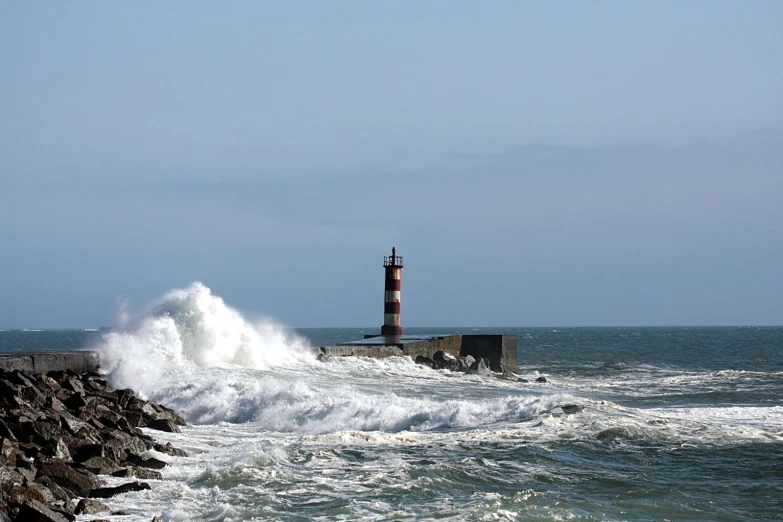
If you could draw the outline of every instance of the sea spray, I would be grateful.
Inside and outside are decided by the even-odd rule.
[[[312,360],[312,353],[306,340],[271,320],[249,321],[238,311],[228,306],[200,282],[194,282],[186,288],[171,290],[158,300],[148,313],[121,330],[105,334],[100,347],[102,365],[112,385],[119,388],[130,387],[145,395],[155,388],[164,373],[169,372],[175,367],[225,368],[229,367],[257,369],[289,365],[307,359]]]
[[[110,383],[117,388],[132,388],[142,395],[164,403],[178,411],[191,423],[202,424],[253,422],[260,430],[314,434],[348,430],[392,432],[475,426],[505,421],[525,420],[574,398],[535,396],[464,400],[459,392],[440,396],[416,393],[422,373],[432,380],[449,381],[451,377],[414,364],[408,357],[368,364],[353,360],[327,364],[316,362],[306,340],[269,320],[252,323],[197,281],[186,288],[169,291],[143,316],[127,329],[106,334],[100,349],[102,365]],[[377,378],[396,378],[400,386],[395,391],[377,389]],[[481,378],[463,376],[462,385],[478,385]],[[347,375],[344,368],[360,370]]]

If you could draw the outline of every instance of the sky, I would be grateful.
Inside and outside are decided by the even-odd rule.
[[[456,0],[424,2],[0,2],[0,328],[87,328],[113,324],[121,302],[138,311],[167,291],[197,280],[250,317],[270,316],[294,327],[379,326],[383,321],[383,258],[395,246],[404,259],[401,320],[404,326],[552,326],[781,325],[783,314],[783,1],[721,1],[469,2]]]

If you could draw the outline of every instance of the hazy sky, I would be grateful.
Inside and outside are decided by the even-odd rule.
[[[296,326],[380,326],[383,315],[383,257],[395,245],[404,257],[402,326],[783,324],[783,1],[439,2],[0,2],[0,328],[93,327],[112,323],[119,297],[140,308],[169,289],[200,280],[233,306]]]

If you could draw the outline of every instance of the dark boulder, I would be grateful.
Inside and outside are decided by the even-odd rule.
[[[541,376],[536,379],[535,382],[542,383],[547,383],[548,381],[545,377]]]
[[[35,481],[35,482],[48,489],[57,501],[61,501],[67,504],[72,499],[76,497],[74,493],[67,489],[60,486],[48,477],[44,476],[38,476]]]
[[[154,469],[163,469],[167,464],[166,462],[155,458],[146,458],[140,457],[136,455],[128,455],[127,461],[132,464],[139,467]]]
[[[105,504],[99,501],[94,500],[89,498],[84,498],[79,501],[74,511],[74,514],[79,515],[88,515],[106,512],[109,511],[109,507]]]
[[[95,474],[110,474],[118,470],[119,467],[115,461],[105,457],[95,456],[81,462],[82,467]]]
[[[180,457],[188,457],[188,453],[181,449],[174,447],[169,443],[164,444],[154,443],[153,448],[157,451],[171,456]]]
[[[160,472],[155,470],[132,466],[124,468],[111,473],[111,476],[125,478],[136,478],[144,480],[162,480],[162,476]]]
[[[470,355],[465,356],[461,356],[457,358],[458,364],[458,371],[466,373],[470,370],[470,368],[475,362],[475,358]]]
[[[483,375],[491,375],[491,371],[488,365],[486,360],[484,358],[480,358],[470,366],[468,373],[472,374]]]
[[[57,459],[53,459],[42,462],[38,472],[38,476],[46,476],[59,485],[68,489],[78,495],[84,497],[89,496],[92,489],[98,487],[98,479],[91,474],[80,473],[69,466],[64,461]]]
[[[94,488],[89,496],[93,498],[108,498],[120,494],[151,489],[150,485],[148,483],[140,482],[130,482],[114,487]]]
[[[157,419],[150,421],[147,425],[148,428],[153,429],[160,431],[176,433],[180,433],[181,431],[175,423],[168,419]]]
[[[436,366],[435,362],[431,359],[427,357],[422,355],[418,355],[415,360],[414,362],[417,364],[423,365],[434,369]]]
[[[435,363],[437,369],[444,369],[452,371],[457,371],[459,368],[459,363],[456,357],[450,353],[442,350],[441,350],[434,353],[432,358]]]
[[[7,438],[2,438],[0,441],[0,465],[13,467],[16,466],[18,450],[18,445]]]
[[[28,485],[14,485],[9,493],[8,502],[9,505],[21,505],[30,500],[34,500],[46,504],[47,500],[46,496],[38,485],[34,483]]]
[[[20,506],[16,520],[28,522],[70,522],[68,518],[63,514],[53,510],[41,502],[34,500],[29,500]]]

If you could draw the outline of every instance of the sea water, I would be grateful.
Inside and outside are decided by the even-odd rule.
[[[109,382],[175,408],[189,423],[180,434],[146,431],[189,452],[189,457],[155,456],[169,462],[160,481],[149,481],[153,489],[113,497],[110,506],[129,515],[103,517],[112,520],[149,522],[153,515],[174,521],[209,520],[783,520],[783,327],[671,328],[469,328],[405,329],[411,333],[505,333],[518,335],[518,374],[528,382],[431,370],[404,358],[315,360],[309,347],[357,339],[378,329],[287,329],[270,320],[250,321],[201,284],[168,292],[149,310],[115,331],[0,331],[0,350],[92,348],[99,350]],[[108,477],[112,485],[126,480]],[[543,375],[548,383],[533,382]]]

